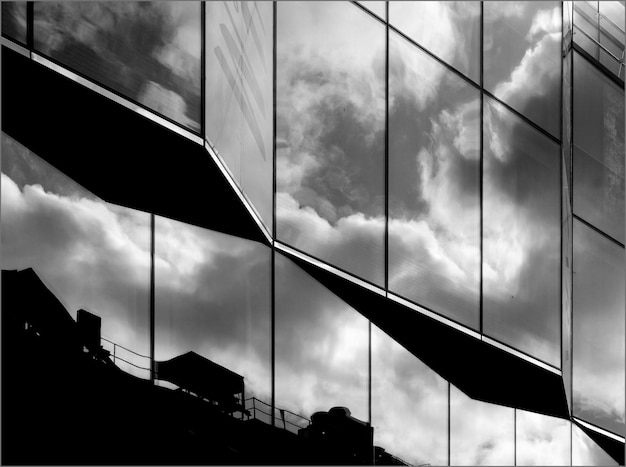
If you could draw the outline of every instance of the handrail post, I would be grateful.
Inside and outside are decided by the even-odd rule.
[[[116,345],[117,344],[113,343],[113,355],[114,360],[113,362],[115,366],[116,364]]]

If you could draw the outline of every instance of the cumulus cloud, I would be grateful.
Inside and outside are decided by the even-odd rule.
[[[440,465],[447,465],[447,418],[448,402],[447,397],[448,383],[437,375],[381,330],[372,325],[372,424],[374,428],[374,443],[413,465],[427,464]]]
[[[181,2],[175,5],[162,3],[121,2],[117,3],[95,2],[55,3],[39,4],[36,12],[37,44],[38,50],[105,85],[133,99],[139,100],[167,116],[193,128],[199,128],[199,107],[195,101],[200,98],[200,34],[199,7],[191,3]],[[150,98],[146,100],[146,87],[150,88]],[[155,85],[162,89],[153,89]]]
[[[557,66],[545,66],[554,60],[554,56],[558,57],[558,51],[560,47],[560,31],[555,33],[545,34],[532,48],[528,48],[521,61],[512,72],[508,80],[497,84],[494,91],[495,95],[504,101],[518,108],[522,107],[525,102],[535,97],[545,96],[551,90],[551,83],[559,79],[561,69]]]
[[[517,410],[516,415],[516,465],[566,465],[570,464],[570,421],[525,411]]]
[[[326,411],[334,406],[347,406],[354,417],[364,420],[368,417],[367,401],[368,321],[284,257],[276,255],[276,397],[278,406],[309,417],[316,411]]]
[[[103,335],[146,356],[149,348],[147,328],[149,316],[149,218],[146,214],[128,210],[120,217],[118,209],[97,200],[80,197],[61,196],[46,191],[39,185],[25,185],[21,190],[12,179],[2,173],[2,252],[4,269],[20,269],[32,267],[57,296],[73,316],[82,307],[102,317],[102,329]],[[141,366],[148,366],[142,361]]]
[[[451,387],[450,398],[450,413],[451,431],[450,435],[451,451],[450,465],[514,465],[514,409],[473,400],[454,387]]]

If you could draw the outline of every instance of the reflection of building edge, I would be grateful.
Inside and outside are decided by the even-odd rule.
[[[208,158],[205,149],[59,76],[42,66],[3,47],[3,130],[75,180],[106,200],[174,218],[207,228],[267,243],[265,236]],[[330,271],[282,250],[285,255],[318,281],[395,339],[439,374],[474,398],[569,419],[571,399],[571,367],[564,368],[563,375],[545,369],[431,318],[342,278]],[[175,432],[176,422],[169,413],[171,434],[155,434],[148,423],[141,435],[129,428],[126,434],[153,444],[155,437],[163,436],[164,446],[174,439],[195,446],[188,455],[191,462],[278,461],[271,450],[290,443],[297,447],[289,456],[306,451],[301,439],[315,439],[315,421],[298,439],[285,432],[263,427],[268,433],[249,435],[265,441],[263,448],[248,440],[259,451],[239,452],[243,457],[230,457],[224,446],[230,446],[225,434],[204,433],[215,440],[216,457],[204,458],[205,453],[187,435]],[[79,401],[87,407],[95,400],[108,397],[105,389],[115,392],[118,388],[93,383],[103,378],[86,367],[96,363],[71,356],[68,347],[65,351],[71,366],[59,372],[73,382],[80,373],[90,378]],[[166,391],[136,383],[151,393],[151,405],[143,406],[135,400],[127,409],[129,413],[140,407],[142,417],[159,426],[167,425],[152,412],[155,406],[166,406],[171,403],[158,398]],[[623,443],[586,429],[608,453],[623,463]],[[113,424],[94,435],[82,434],[79,438],[85,447],[83,455],[98,448],[97,442],[119,429]],[[24,342],[42,340],[33,347],[55,345],[45,337],[21,332],[22,326],[17,325],[15,335],[25,339],[21,343],[3,339],[3,346],[15,345],[23,350]],[[220,203],[211,203],[211,210],[202,211],[189,206],[186,199],[218,199]],[[110,128],[116,136],[94,144],[92,128]],[[564,226],[571,242],[571,204],[563,208]],[[58,439],[48,443],[49,451],[62,455],[63,443]],[[132,380],[109,368],[102,367],[123,385]],[[239,420],[216,415],[220,424],[236,426]],[[24,356],[38,368],[40,356],[26,352]],[[93,171],[93,160],[107,160],[101,171]],[[9,364],[8,373],[23,377],[21,369]],[[53,398],[69,403],[63,392],[57,389]],[[171,443],[170,460],[179,463],[177,452]],[[168,454],[160,454],[147,462],[164,462]],[[428,329],[416,340],[410,329]],[[566,296],[562,300],[571,302],[571,283],[567,282]],[[170,193],[159,195],[165,183],[174,186]],[[62,419],[62,413],[51,410],[49,419]],[[178,164],[167,163],[168,154],[176,154]],[[565,166],[571,163],[571,151],[563,154]],[[297,457],[280,457],[295,462],[305,462]],[[31,378],[26,380],[38,388],[42,385]],[[563,316],[564,327],[571,321],[568,314]],[[25,393],[37,401],[36,394],[26,389]],[[41,371],[51,381],[56,374]],[[6,291],[11,283],[2,276]],[[99,418],[108,414],[100,406]],[[239,427],[230,432],[236,439],[238,431]],[[307,459],[311,460],[315,451],[309,451]],[[142,180],[141,189],[137,189],[137,180]],[[84,157],[86,147],[91,157]],[[166,154],[163,159],[154,154]]]

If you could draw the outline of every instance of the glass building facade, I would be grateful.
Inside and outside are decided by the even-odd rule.
[[[83,309],[101,318],[101,348],[118,369],[164,394],[191,390],[167,372],[166,363],[191,354],[243,379],[242,390],[230,418],[255,421],[307,440],[320,415],[337,406],[373,432],[366,463],[423,465],[624,465],[625,419],[625,214],[624,2],[378,2],[185,2],[2,2],[3,99],[1,233],[2,271],[32,269],[77,323]],[[18,119],[8,98],[22,78],[52,100],[62,87],[108,103],[85,111],[71,99],[61,113],[86,122],[88,146],[74,141],[66,122],[45,117],[55,113],[33,98]],[[130,151],[118,132],[134,133],[121,117],[148,123]],[[234,458],[236,463],[263,463],[263,457]],[[41,138],[43,128],[53,128],[59,138]],[[101,159],[99,148],[120,148]],[[33,75],[20,75],[16,63]]]

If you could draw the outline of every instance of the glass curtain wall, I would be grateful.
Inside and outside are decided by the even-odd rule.
[[[276,239],[377,285],[384,286],[385,257],[385,28],[382,23],[357,6],[347,2],[281,2],[277,6],[276,204]]]
[[[206,66],[205,133],[210,143],[225,162],[234,178],[259,214],[265,225],[271,232],[273,221],[272,211],[273,155],[273,3],[266,1],[253,2],[205,2]]]
[[[254,397],[266,403],[271,402],[271,249],[259,243],[200,228],[162,217],[155,217],[154,267],[155,271],[155,360],[163,362],[192,352],[239,375],[244,378],[244,397],[248,399]]]
[[[150,377],[150,334],[149,330],[150,274],[150,214],[104,202],[44,161],[6,134],[1,133],[2,149],[1,238],[2,268],[7,270],[32,268],[42,281],[61,302],[72,317],[76,320],[78,310],[83,309],[101,318],[101,345],[112,354],[114,363],[126,372],[145,379]]]
[[[35,50],[122,95],[196,132],[200,132],[201,110],[201,2],[107,2],[79,1],[75,2],[35,2],[33,32]]]

